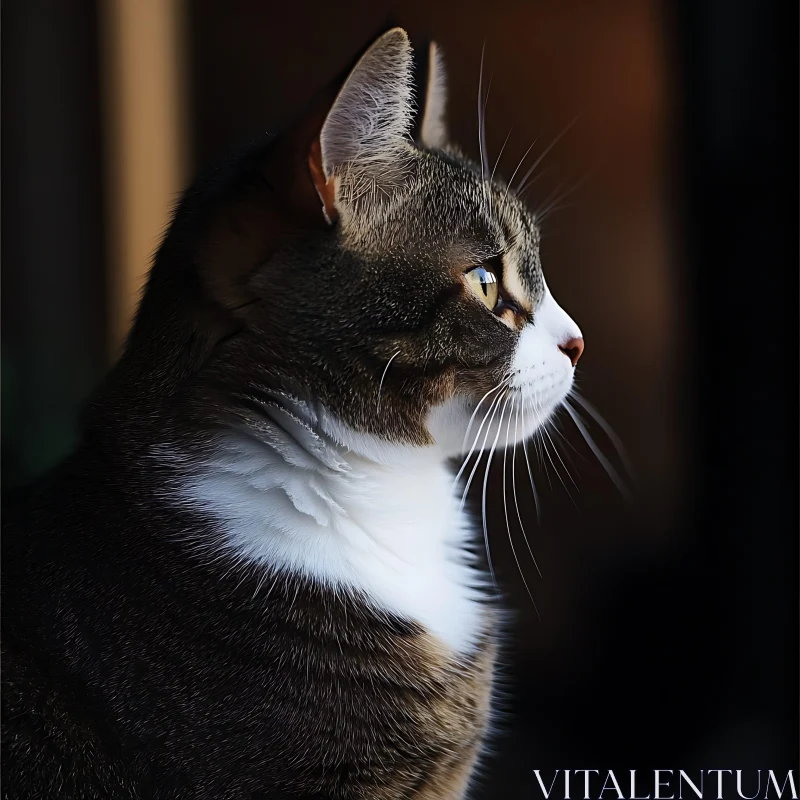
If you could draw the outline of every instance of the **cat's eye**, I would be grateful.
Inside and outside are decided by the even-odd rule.
[[[482,302],[492,311],[497,304],[499,293],[499,286],[497,276],[491,271],[482,266],[471,268],[466,274],[466,279],[469,286]]]

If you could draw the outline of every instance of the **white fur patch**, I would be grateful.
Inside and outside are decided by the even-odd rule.
[[[216,546],[227,550],[238,560],[301,573],[335,589],[347,587],[364,592],[378,608],[418,622],[455,652],[469,652],[486,619],[480,603],[482,574],[472,565],[468,517],[454,497],[452,473],[438,448],[410,448],[395,446],[358,434],[299,403],[291,410],[314,430],[314,440],[324,442],[327,458],[309,458],[305,446],[288,455],[285,443],[267,442],[246,430],[226,432],[213,459],[183,481],[179,499],[205,511],[220,522],[220,539]]]

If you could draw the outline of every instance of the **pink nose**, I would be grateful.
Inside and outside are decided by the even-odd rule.
[[[559,346],[559,348],[570,360],[573,367],[576,365],[584,350],[584,342],[583,338],[572,338],[565,343]]]

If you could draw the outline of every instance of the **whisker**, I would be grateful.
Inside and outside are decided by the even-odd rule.
[[[483,79],[485,48],[485,42],[483,43],[481,54],[478,91],[478,139],[481,168],[481,180],[485,182],[485,175],[487,168],[487,161],[485,151],[485,129],[484,125],[485,119],[485,104],[483,101]]]
[[[532,143],[527,149],[520,160],[518,164],[511,175],[509,180],[506,185],[506,189],[504,197],[506,197],[516,175],[519,170],[530,152],[535,145],[538,139],[534,139]]]
[[[635,482],[635,471],[622,442],[611,426],[602,416],[597,409],[577,392],[573,390],[570,395],[587,412],[602,429],[611,442],[629,477]]]
[[[516,193],[518,198],[522,198],[534,184],[551,171],[551,167],[546,167],[534,175],[523,185],[520,188]]]
[[[541,432],[542,422],[537,412],[533,411],[536,423],[536,430],[532,441],[537,450],[537,455],[540,466],[543,470],[547,479],[549,487],[552,491],[553,486],[544,456],[544,452],[543,441]],[[534,396],[535,405],[537,404],[536,393]]]
[[[454,480],[454,484],[457,483],[473,453],[481,432],[489,416],[497,402],[502,398],[502,394],[498,394],[491,402],[489,407],[486,411],[483,416],[475,437],[467,455],[464,459],[460,468]],[[502,383],[489,392],[502,387]],[[474,418],[477,408],[471,417]],[[462,442],[462,451],[465,443]],[[486,396],[481,401],[482,403]],[[485,445],[485,437],[484,442]]]
[[[547,446],[546,431],[544,424],[540,422],[540,437],[544,452],[554,471],[554,473],[564,488],[567,494],[574,505],[574,501],[568,489],[559,472]]]
[[[512,414],[509,414],[507,425],[505,447],[503,453],[503,477],[502,481],[503,491],[503,506],[508,538],[519,573],[529,597],[537,613],[537,617],[541,618],[531,591],[529,587],[520,563],[513,540],[508,513],[507,490],[507,460],[511,418]],[[512,406],[512,413],[517,406],[516,399]],[[512,482],[513,480],[513,458],[512,460]],[[519,510],[517,506],[517,514],[519,519]],[[516,440],[514,446],[514,453],[516,448]]]
[[[577,207],[575,203],[566,203],[564,204],[560,204],[547,207],[544,211],[538,214],[536,218],[539,225],[543,224],[550,216],[565,209]],[[552,238],[551,232],[548,233],[548,238]]]
[[[491,411],[491,415],[478,456],[468,479],[461,498],[460,509],[464,506],[469,489],[478,467],[481,456],[484,450],[489,436],[492,423],[495,415],[500,406],[500,402],[504,396],[503,394],[498,394],[487,412],[476,436],[476,440],[480,436],[480,432],[486,419]]]
[[[539,156],[528,170],[520,181],[519,186],[524,188],[526,181],[547,155],[563,137],[574,125],[577,122],[581,115],[577,115],[555,138],[551,143]],[[520,189],[519,187],[515,192],[515,193],[519,193]]]
[[[518,425],[520,413],[520,407],[524,402],[523,398],[516,406],[515,429],[515,438],[512,459],[512,489],[517,516],[523,537],[528,551],[539,576],[543,577],[532,551],[521,515],[519,508],[516,484],[516,454],[518,431]],[[523,432],[524,430],[524,418],[523,420]]]
[[[481,125],[481,134],[483,142],[483,157],[485,160],[485,165],[482,165],[482,171],[487,172],[489,163],[488,149],[486,141],[486,112],[493,80],[493,72],[489,78],[486,91],[483,102]]]
[[[511,395],[507,394],[498,426],[498,430],[489,453],[485,469],[482,492],[482,505],[481,503],[483,525],[484,541],[486,550],[489,569],[496,587],[497,583],[491,559],[488,536],[488,531],[486,511],[486,501],[488,478],[492,460],[501,430],[503,417]]]
[[[550,490],[553,490],[553,485],[545,456],[545,450],[540,429],[537,429],[535,442],[538,448],[540,464],[544,471]]]
[[[555,452],[563,466],[566,473],[578,492],[580,492],[580,488],[573,477],[567,464],[564,460],[565,457],[570,465],[575,471],[577,476],[580,477],[580,473],[575,464],[568,451],[564,449],[563,459],[555,440],[551,439]],[[575,450],[574,446],[561,432],[556,426],[554,420],[548,422],[549,428],[560,437],[560,441],[566,443],[571,449]]]
[[[583,458],[583,454],[580,453],[567,436],[564,434],[556,423],[555,417],[552,421],[552,428],[558,435],[561,439],[578,457]],[[570,457],[570,462],[579,476],[580,474],[571,458]],[[569,459],[569,454],[565,452],[565,454]]]
[[[576,412],[565,399],[564,406],[579,431],[583,436],[587,444],[603,467],[607,474],[626,501],[630,503],[633,501],[630,493],[615,469],[596,444]]]
[[[477,441],[480,437],[483,424],[491,413],[493,417],[496,410],[496,401],[503,396],[499,395],[492,402],[487,410],[483,420],[470,449],[453,481],[453,490],[455,493],[460,479],[476,450]],[[471,482],[478,467],[489,433],[491,422],[484,435],[484,439],[477,451],[477,456],[463,490],[460,505],[463,508]]]
[[[482,167],[482,190],[483,200],[486,207],[486,213],[493,216],[494,212],[493,208],[494,200],[490,182],[485,182],[485,174],[488,170],[489,163],[488,148],[486,140],[486,111],[494,74],[490,74],[489,80],[483,104],[481,124],[482,150],[482,156],[483,160]]]
[[[487,392],[481,399],[477,405],[470,418],[462,445],[462,452],[465,447],[468,436],[477,412],[481,405],[490,394],[499,389],[506,383],[507,379],[504,378],[501,382]]]
[[[531,468],[528,450],[528,439],[523,440],[523,449],[533,497],[537,518],[537,522],[541,523],[541,518],[540,505],[537,491],[536,490]],[[522,418],[523,430],[526,430],[525,417],[525,407],[523,401],[522,406]]]
[[[380,413],[381,395],[383,383],[390,366],[394,359],[400,354],[401,350],[399,348],[391,357],[387,363],[382,374],[381,379],[379,384],[379,388],[377,402],[377,406],[376,413]]]
[[[549,423],[545,423],[542,428],[544,434],[550,442],[552,449],[562,466],[569,479],[577,491],[581,491],[570,474],[565,464],[558,451],[558,449],[548,430],[547,425]],[[576,504],[563,480],[561,480],[562,484],[573,503],[577,509],[577,504]],[[557,475],[561,478],[560,473],[555,464],[553,465]]]
[[[584,176],[580,178],[568,189],[554,199],[550,201],[542,208],[537,213],[537,217],[540,221],[545,219],[551,213],[560,208],[564,208],[569,205],[563,202],[572,195],[585,184],[592,174],[593,170],[589,170]]]
[[[546,208],[550,205],[552,198],[556,197],[560,193],[563,186],[564,186],[564,182],[560,182],[556,187],[545,199],[533,213],[537,221],[537,223],[541,221],[541,209]],[[526,192],[528,187],[525,187]]]
[[[513,130],[513,126],[511,127],[505,139],[496,159],[489,181],[490,184],[492,184],[497,167]]]

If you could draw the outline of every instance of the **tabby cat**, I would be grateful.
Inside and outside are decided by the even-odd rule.
[[[183,196],[152,267],[124,355],[86,409],[79,448],[62,466],[30,492],[22,509],[8,515],[3,545],[3,796],[9,798],[293,798],[385,800],[466,797],[491,724],[493,680],[499,625],[496,597],[473,553],[479,534],[454,485],[453,458],[528,438],[568,395],[583,344],[579,330],[550,294],[542,274],[537,223],[510,188],[450,146],[445,123],[445,83],[441,57],[432,46],[418,142],[410,136],[415,121],[411,47],[405,31],[395,27],[373,43],[335,92],[323,93],[295,125],[203,175]]]

